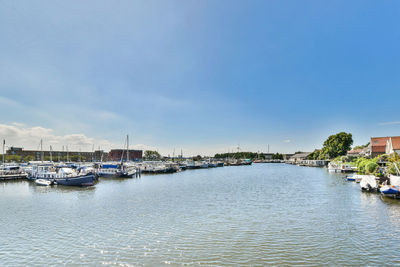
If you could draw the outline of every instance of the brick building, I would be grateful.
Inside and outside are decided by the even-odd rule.
[[[126,149],[113,149],[109,152],[109,156],[110,160],[115,161],[120,161],[122,157],[122,161],[126,161],[127,159],[127,153]],[[129,150],[129,160],[137,161],[142,159],[143,155],[143,151],[141,150]]]

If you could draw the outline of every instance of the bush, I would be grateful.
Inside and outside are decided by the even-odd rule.
[[[379,166],[376,162],[370,161],[365,164],[365,171],[368,175],[369,174],[375,173]]]

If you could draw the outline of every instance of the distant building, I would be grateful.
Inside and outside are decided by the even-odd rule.
[[[283,159],[285,160],[289,160],[294,154],[283,154]]]
[[[300,152],[302,153],[297,153],[290,157],[289,161],[296,163],[306,159],[312,152]]]
[[[111,160],[110,159],[109,157],[109,153],[102,150],[95,150],[93,154],[93,158],[94,162],[107,161]]]
[[[109,156],[110,160],[115,161],[120,161],[122,157],[122,161],[126,161],[127,160],[127,156],[126,149],[113,149],[109,152]],[[129,150],[129,160],[137,161],[142,159],[143,155],[143,151],[141,150]]]
[[[356,149],[350,150],[347,152],[347,156],[352,157],[359,157],[363,151],[363,149],[359,148],[361,149]]]
[[[264,158],[264,159],[268,160],[272,160],[273,153],[262,153],[262,155]]]

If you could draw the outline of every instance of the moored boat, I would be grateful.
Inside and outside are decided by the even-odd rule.
[[[122,163],[120,164],[100,164],[100,165],[97,171],[97,175],[100,177],[107,178],[133,178],[136,173],[136,168],[128,166]]]
[[[64,166],[56,166],[52,164],[45,164],[33,166],[31,179],[35,180],[35,184],[42,185],[48,184],[41,180],[49,181],[52,184],[62,185],[69,186],[93,186],[95,182],[95,176],[93,173],[79,172],[72,168]]]
[[[400,198],[400,176],[390,175],[389,174],[390,185],[383,185],[380,189],[381,195],[387,197],[396,198]]]
[[[53,182],[49,180],[45,179],[36,179],[35,182],[36,185],[41,186],[48,186],[53,184]]]
[[[375,192],[378,190],[378,186],[376,178],[374,175],[357,175],[361,177],[360,186],[360,187],[362,191]]]
[[[94,174],[88,174],[84,175],[76,176],[72,177],[60,178],[54,180],[54,183],[58,185],[71,186],[93,186],[95,181],[95,177]]]

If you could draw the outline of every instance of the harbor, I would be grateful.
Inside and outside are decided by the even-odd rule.
[[[1,264],[5,266],[26,265],[58,265],[64,263],[70,266],[95,265],[136,265],[147,266],[212,265],[224,266],[241,265],[297,265],[317,266],[324,262],[334,266],[362,265],[396,265],[399,259],[393,252],[400,248],[400,223],[399,202],[381,197],[377,194],[361,193],[358,184],[345,181],[345,174],[328,172],[326,168],[310,168],[288,164],[271,163],[183,171],[172,174],[144,175],[139,179],[104,179],[92,187],[67,187],[63,186],[41,187],[26,181],[13,181],[0,183],[0,210],[8,215],[1,217],[2,228],[0,234],[4,245],[0,253]]]
[[[177,157],[163,157],[156,151],[145,151],[143,159],[142,151],[129,149],[129,136],[126,135],[125,148],[112,150],[108,153],[95,151],[86,153],[88,161],[82,161],[81,151],[77,154],[79,161],[69,161],[70,154],[67,148],[66,156],[53,151],[51,145],[49,151],[43,151],[43,141],[40,140],[40,151],[25,151],[21,148],[10,147],[7,151],[8,160],[15,160],[19,155],[21,162],[6,163],[5,139],[3,143],[2,165],[0,171],[0,181],[19,180],[26,180],[40,186],[70,186],[87,187],[94,186],[104,179],[140,178],[142,174],[146,175],[169,174],[191,170],[238,166],[245,166],[271,164],[288,164],[307,167],[325,168],[329,172],[347,174],[344,180],[359,183],[361,191],[380,194],[384,197],[400,199],[400,172],[399,165],[400,137],[372,137],[370,143],[361,149],[355,147],[350,151],[350,146],[353,142],[351,134],[343,133],[332,135],[326,140],[344,137],[348,139],[347,149],[340,152],[337,157],[333,159],[327,158],[323,151],[326,147],[326,141],[323,149],[311,152],[297,152],[293,154],[272,154],[268,155],[261,153],[244,152],[217,154],[212,157],[203,157],[199,156],[184,158],[182,154]],[[36,154],[39,161],[26,161],[32,154]],[[49,161],[43,161],[47,153]],[[59,156],[54,161],[53,153]],[[96,153],[100,161],[95,161]],[[103,162],[103,158],[109,160]],[[335,145],[334,149],[340,146]]]

